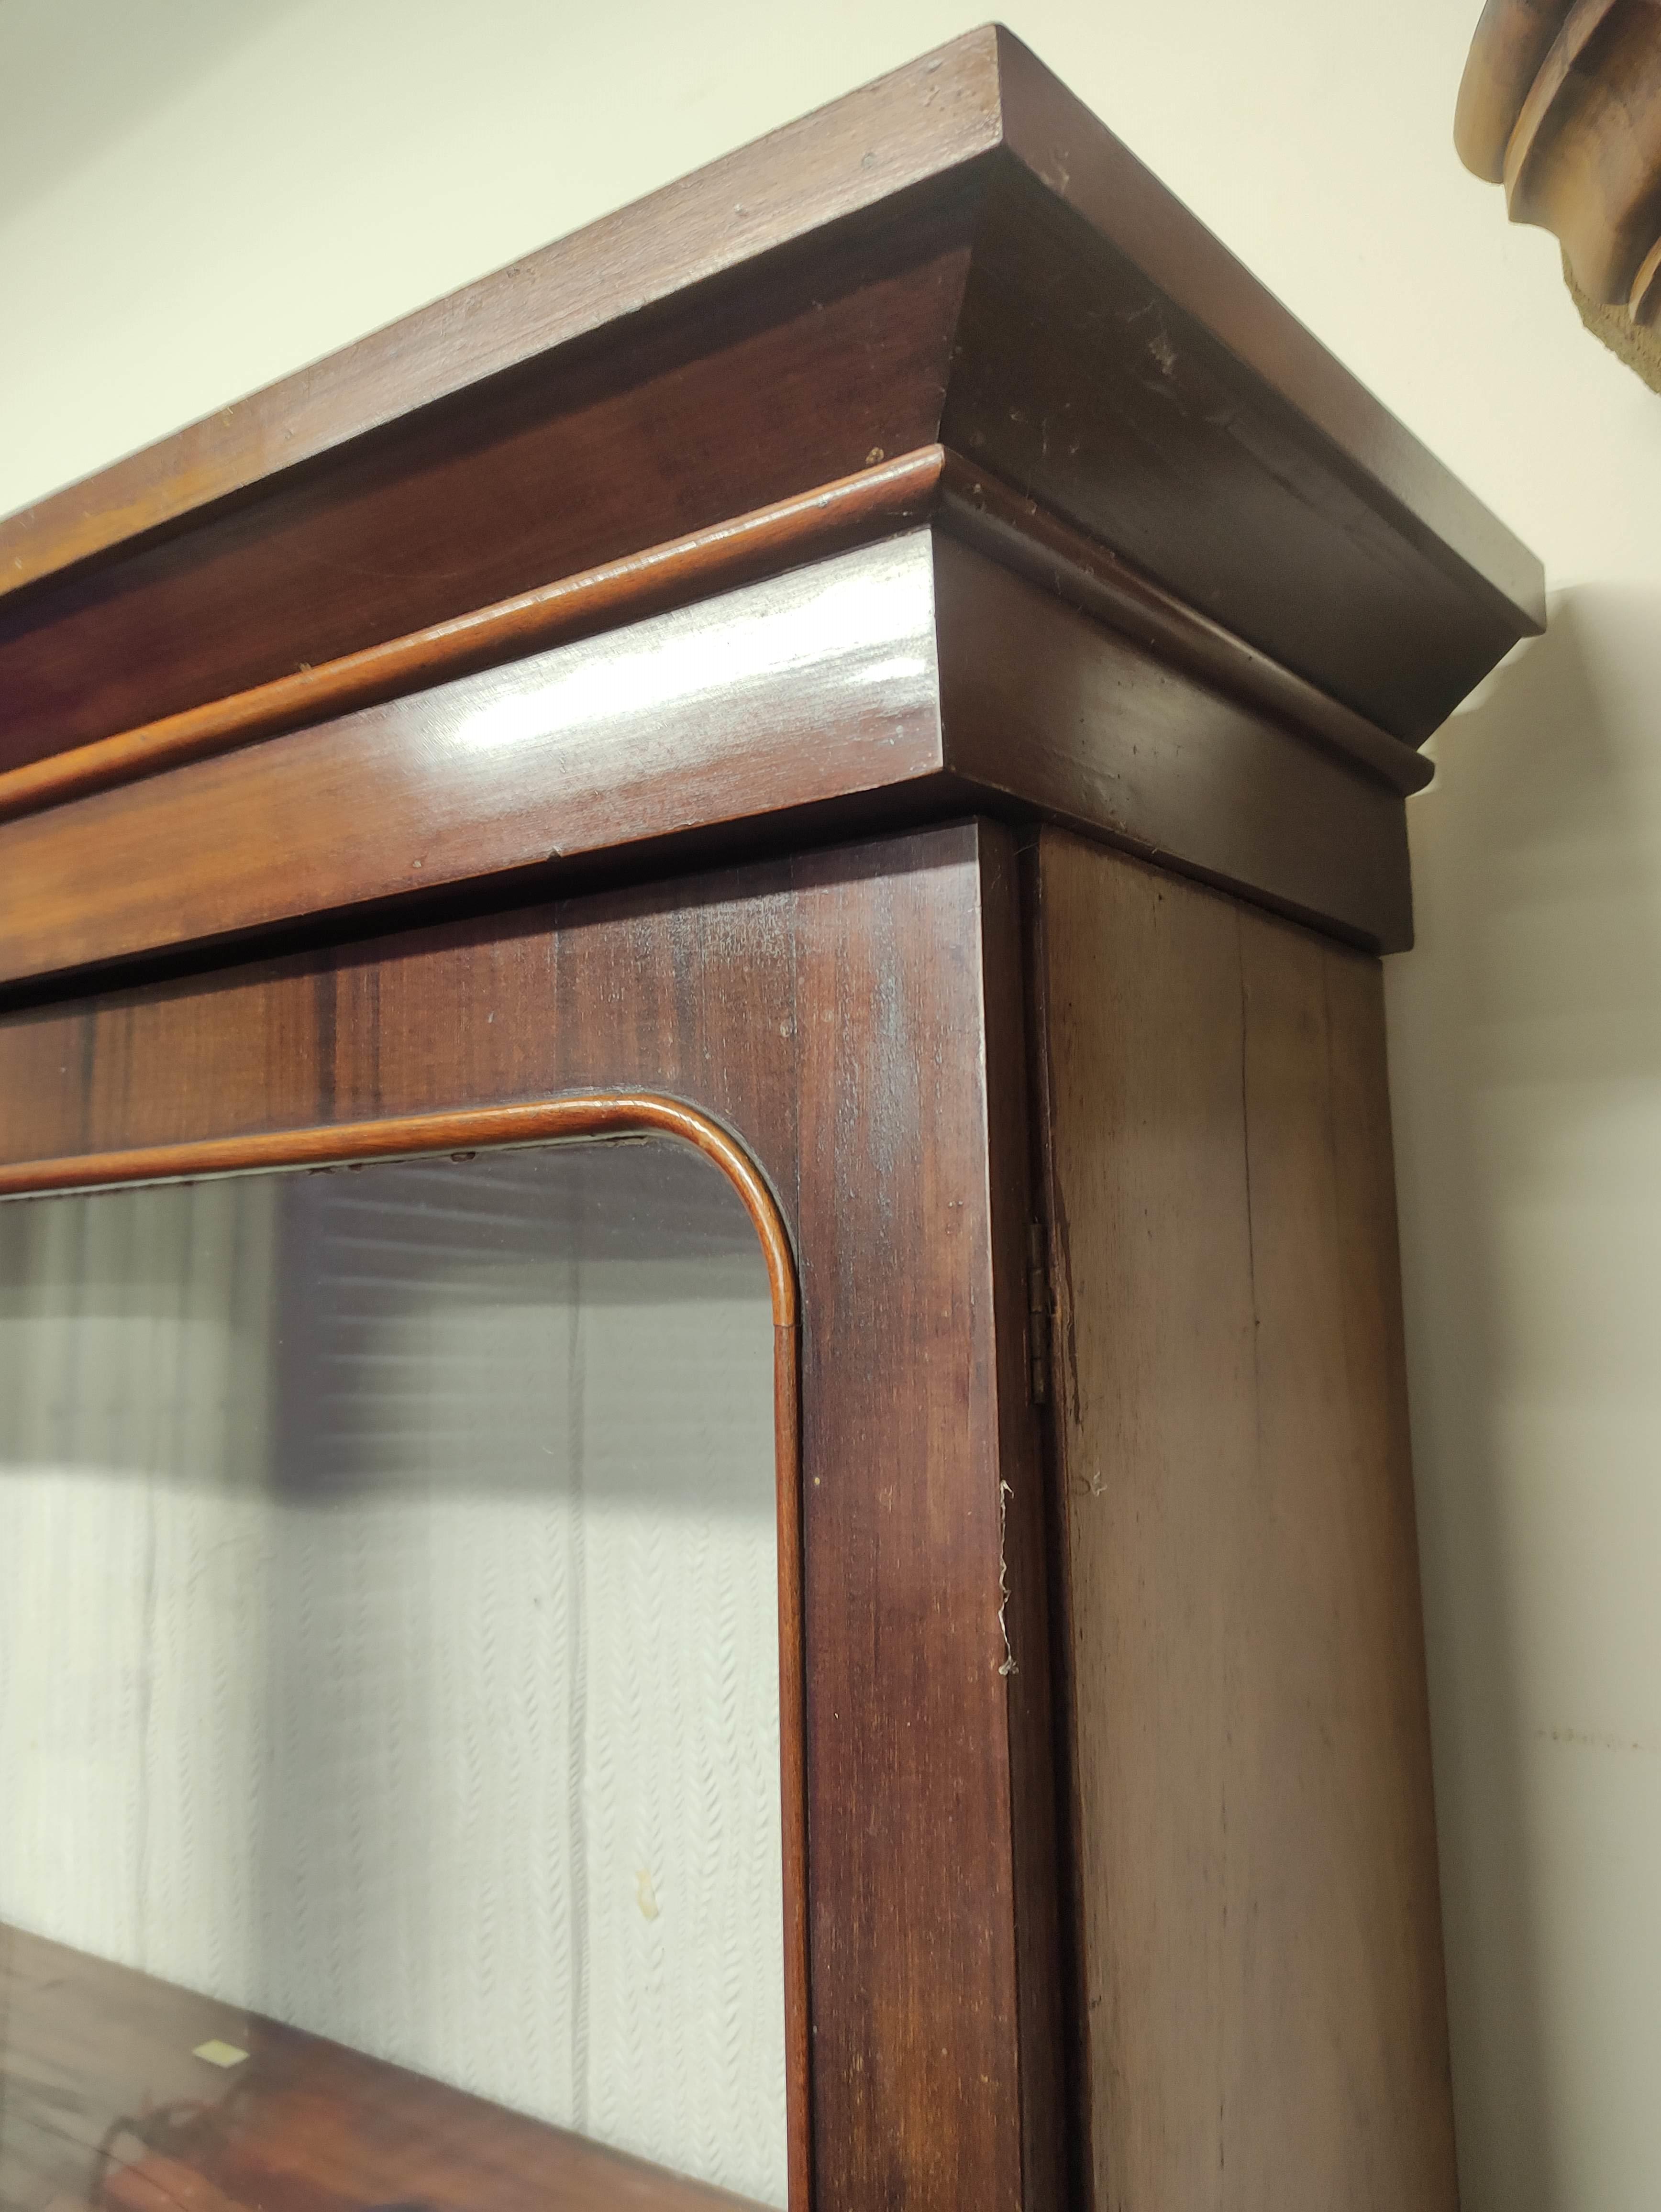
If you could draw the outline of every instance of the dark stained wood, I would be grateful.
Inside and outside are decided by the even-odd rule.
[[[1207,253],[1188,237],[1157,258],[1134,258],[1099,235],[1026,170],[1001,170],[990,191],[959,326],[958,365],[939,434],[945,444],[987,466],[1343,704],[1409,744],[1419,744],[1518,635],[1544,626],[1538,590],[1482,585],[1433,531],[1387,497],[1352,453],[1331,452],[1299,406],[1241,370],[1240,356],[1211,325],[1234,291],[1213,240]],[[1130,159],[1117,147],[1100,185],[1104,204],[1122,184],[1129,206],[1148,195],[1133,187]],[[1289,366],[1314,342],[1275,311]],[[1191,255],[1190,284],[1166,287],[1165,262]],[[1062,127],[1057,146],[1069,152],[1079,138]],[[1439,470],[1426,501],[1439,509]],[[1260,294],[1254,320],[1268,319]]]
[[[805,556],[818,557],[924,516],[934,504],[945,456],[931,447],[776,505],[332,661],[308,668],[125,732],[0,773],[0,820],[14,817],[347,713],[685,604],[746,581]]]
[[[1402,790],[1357,761],[1196,679],[942,532],[922,528],[705,601],[0,825],[0,981],[14,982],[495,878],[546,878],[575,861],[764,821],[773,841],[802,834],[830,807],[876,823],[897,813],[985,807],[1021,821],[1048,815],[1109,836],[1365,943],[1395,950],[1411,941],[1410,896]]]
[[[1427,773],[1412,749],[1541,614],[1539,568],[1015,41],[987,29],[0,527],[0,1193],[518,1139],[569,1127],[675,1127],[735,1176],[770,1250],[776,1307],[792,2212],[1046,2211],[1453,2203],[1445,2033],[1377,964],[1256,908],[1378,948],[1411,937],[1403,800]],[[170,2139],[103,2192],[123,2212],[210,2212]],[[283,2212],[285,2181],[254,2177],[230,2202]]]
[[[563,352],[397,422],[200,520],[0,605],[0,766],[41,757],[360,650],[830,483],[884,453],[906,453],[932,441],[967,246],[961,194],[916,222],[891,210],[891,237],[843,236],[805,262],[764,266],[750,294],[727,280]]]
[[[795,558],[815,557],[936,514],[958,536],[1211,687],[1355,760],[1405,793],[1423,787],[1433,771],[1422,757],[1322,694],[985,471],[931,446],[767,508],[414,633],[139,727],[0,773],[0,821],[11,818],[435,685],[448,679],[710,596]]]
[[[12,517],[1,538],[0,587],[9,592],[189,514],[220,504],[407,416],[459,395],[857,216],[994,150],[999,141],[997,52],[990,33],[958,40],[360,341]]]
[[[511,1146],[649,1133],[673,1136],[710,1158],[733,1183],[754,1225],[765,1257],[776,1327],[792,1329],[797,1319],[796,1291],[788,1236],[771,1194],[747,1155],[728,1133],[691,1106],[650,1094],[614,1091],[434,1114],[379,1116],[371,1120],[99,1152],[76,1151],[58,1158],[0,1162],[0,1198],[333,1164],[344,1161],[410,1158],[490,1146]]]
[[[1011,1351],[1011,1257],[1020,1217],[1018,1104],[990,1092],[1019,1052],[1008,963],[1013,860],[1000,831],[971,824],[149,986],[0,1018],[0,1161],[23,1163],[314,1129],[624,1089],[681,1100],[735,1135],[762,1170],[794,1237],[801,1305],[802,1563],[813,2203],[928,2212],[979,2201],[1052,2212],[1055,2147],[1030,2135],[1045,2112],[1045,2017],[1053,2017],[1055,1900],[1044,1901],[1043,1750],[1005,1673],[1005,1631],[1042,1637],[1025,1538],[1031,1497]]]
[[[1051,832],[1039,850],[1043,1019],[1058,1335],[1056,1360],[1082,1989],[1093,2198],[1098,2212],[1160,2212],[1172,2205],[1448,2207],[1457,2203],[1422,1640],[1404,1386],[1380,975],[1375,963],[1177,879]]]
[[[1366,768],[1292,732],[1227,696],[1199,684],[949,538],[935,544],[942,720],[947,763],[983,804],[1012,801],[1098,833],[1371,945],[1397,950],[1411,942],[1411,898],[1402,794]]]
[[[950,909],[918,873],[891,865],[865,882],[814,861],[795,863],[796,878],[824,884],[813,937],[797,954],[802,1226],[810,1776],[816,2143],[846,2145],[846,2160],[825,2203],[872,2206],[1044,2203],[1048,2148],[1021,2142],[1021,1947],[1013,1941],[1018,1772],[1012,1771],[1003,1600],[1004,1470],[997,1320],[1010,1291],[994,1244],[986,1061],[970,1066],[964,1036],[985,1034],[986,994],[983,866],[996,859],[1005,901],[1013,872],[994,832],[959,833],[964,860]],[[824,1193],[808,1221],[809,1181]]]
[[[33,508],[0,532],[0,765],[37,760],[442,622],[939,441],[956,446],[1275,660],[1397,738],[1418,743],[1542,611],[1538,566],[1006,32],[980,31],[715,167]]]
[[[988,1174],[996,1323],[1001,1621],[1009,1734],[1013,1873],[1016,1900],[1017,2039],[1026,2203],[1070,2204],[1067,2051],[1056,1743],[1056,1686],[1051,1671],[1050,1518],[1037,1404],[1030,1299],[1031,1231],[1036,1217],[1029,1075],[1031,1050],[1025,967],[1024,889],[1015,853],[1006,838],[988,838],[983,847],[980,960],[983,972],[989,1124]]]
[[[1434,772],[1431,763],[1226,629],[986,471],[944,451],[940,493],[943,522],[953,535],[1209,688],[1360,764],[1405,794],[1425,787]],[[0,814],[4,811],[8,779],[0,775]]]
[[[890,541],[580,642],[0,826],[0,974],[10,980],[492,876],[908,781],[941,768],[934,664],[932,574],[926,533]]]
[[[0,1924],[0,2202],[25,2212],[366,2212],[399,2202],[450,2212],[736,2212],[750,2201],[693,2182],[381,2061],[15,1929]],[[229,2070],[192,2055],[213,2039],[249,2054]]]

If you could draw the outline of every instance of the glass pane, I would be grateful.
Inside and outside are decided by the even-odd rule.
[[[785,2202],[784,2041],[772,1329],[765,1267],[752,1224],[725,1176],[684,1146],[633,1141],[517,1151],[9,1202],[0,1213],[0,2205],[31,2212],[501,2207],[615,2201],[626,2177],[563,2130],[770,2204]],[[630,2204],[702,2200],[641,2173]]]

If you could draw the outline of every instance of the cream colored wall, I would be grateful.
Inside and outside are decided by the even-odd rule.
[[[1555,620],[1438,738],[1439,781],[1412,805],[1421,947],[1390,965],[1391,1033],[1462,2159],[1468,2212],[1634,2212],[1654,2203],[1661,2139],[1661,404],[1579,331],[1544,235],[1507,230],[1496,192],[1463,176],[1449,145],[1452,100],[1478,0],[1202,0],[1158,9],[1122,0],[1009,0],[1009,22],[1545,558]],[[734,0],[579,8],[529,0],[0,0],[0,511],[15,506],[603,211],[967,26],[940,0],[843,0],[813,11]]]

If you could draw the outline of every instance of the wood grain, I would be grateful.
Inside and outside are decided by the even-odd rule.
[[[1472,42],[1458,95],[1454,140],[1462,158],[1473,173],[1505,186],[1509,217],[1554,231],[1562,244],[1566,275],[1587,324],[1655,383],[1658,367],[1652,337],[1661,324],[1661,23],[1648,0],[1488,0]]]
[[[1405,794],[1424,787],[1434,772],[1431,763],[1229,631],[992,474],[952,453],[943,453],[940,493],[943,520],[953,535],[1210,689],[1359,763]],[[4,811],[7,779],[0,775],[0,814]]]
[[[14,822],[0,825],[0,975],[13,980],[519,872],[905,783],[940,770],[928,537],[914,533],[613,631]]]
[[[748,2203],[387,2063],[15,1929],[0,1924],[0,2202],[35,2212],[360,2212],[399,2201],[451,2212],[733,2212]],[[229,2073],[193,2055],[211,2039],[249,2054]]]
[[[351,653],[796,495],[934,440],[970,220],[957,190],[938,208],[889,210],[881,237],[862,225],[792,259],[625,320],[618,329],[411,416],[193,520],[0,604],[0,766],[41,757]]]
[[[56,1158],[0,1162],[0,1198],[336,1164],[342,1161],[412,1158],[490,1146],[514,1146],[650,1133],[675,1137],[713,1161],[733,1184],[755,1228],[766,1261],[775,1326],[793,1329],[797,1317],[794,1265],[787,1231],[765,1182],[743,1148],[709,1117],[675,1100],[625,1091],[444,1113],[407,1115],[99,1152],[75,1152]]]
[[[1366,766],[1404,793],[1422,787],[1433,771],[1422,757],[1323,694],[994,477],[933,446],[776,505],[411,634],[129,731],[0,773],[0,820],[9,819],[437,684],[453,678],[711,596],[792,560],[819,556],[937,514],[954,533],[1206,684]]]
[[[12,517],[0,533],[0,588],[9,592],[197,511],[212,507],[411,415],[459,396],[859,215],[993,151],[999,141],[998,49],[990,32],[964,37],[366,337]]]
[[[1099,2209],[1450,2207],[1456,2198],[1422,1638],[1405,1403],[1380,981],[1375,963],[1193,886],[1051,832],[1040,848],[1041,951],[1059,1340],[1056,1366],[1075,1786],[1075,1854],[1094,2202]]]
[[[0,767],[41,759],[457,617],[938,441],[953,446],[1309,684],[1397,738],[1417,744],[1542,611],[1539,567],[1007,33],[982,30],[675,188],[467,290],[0,526]]]
[[[289,924],[308,916],[438,895],[492,879],[523,886],[598,856],[633,860],[696,840],[782,839],[979,806],[1019,822],[1049,816],[1110,837],[1369,945],[1399,950],[1412,934],[1402,781],[1293,729],[1129,636],[1077,611],[936,527],[918,529],[670,612],[0,824],[0,981],[15,982]]]
[[[980,803],[1065,821],[1374,946],[1399,950],[1412,942],[1411,895],[1402,793],[1370,769],[1293,732],[1208,684],[1188,679],[1147,648],[1107,629],[963,544],[937,538],[934,553],[941,717],[946,763]]]
[[[342,714],[700,599],[808,556],[818,557],[919,519],[934,506],[945,455],[932,447],[775,505],[354,653],[0,774],[0,820],[9,819]]]
[[[0,1016],[0,1162],[27,1163],[249,1139],[420,1115],[625,1090],[679,1100],[733,1135],[757,1164],[794,1235],[801,1305],[800,1439],[812,2203],[947,2212],[975,2200],[1053,2212],[1054,2143],[1032,2134],[1044,2110],[1043,2023],[1058,1984],[1053,1865],[1043,1864],[1044,1760],[1005,1674],[1005,1580],[1027,1587],[1022,1550],[1031,1492],[1015,1447],[1029,1411],[1007,1395],[1020,1374],[1020,1299],[1008,1266],[1023,1202],[1007,1094],[995,1110],[989,1085],[1017,1056],[1006,956],[997,981],[986,949],[1012,930],[1013,863],[1001,832],[972,824],[301,954]],[[1017,2028],[1031,2023],[1029,2081]]]
[[[1071,2116],[1068,2108],[1056,1734],[1050,1495],[1041,1424],[1034,1393],[1029,1267],[1035,1186],[1031,1095],[1031,1045],[1025,962],[1025,890],[1020,857],[1007,838],[991,836],[982,846],[980,959],[985,1029],[988,1152],[1000,1480],[1001,1614],[1010,1765],[1012,1870],[1016,1910],[1016,2022],[1025,2203],[1068,2205]]]

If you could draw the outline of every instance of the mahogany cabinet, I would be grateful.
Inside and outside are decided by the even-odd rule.
[[[983,30],[0,525],[0,2202],[33,2212],[783,2203],[793,2209],[1452,2207],[1456,2185],[1378,958],[1411,937],[1404,801],[1430,775],[1417,746],[1542,611],[1537,565],[1013,39]]]

